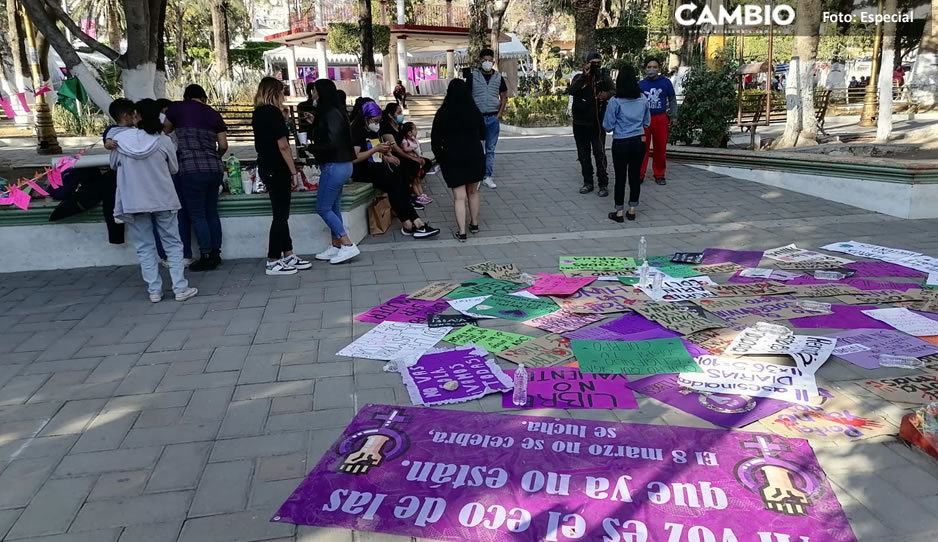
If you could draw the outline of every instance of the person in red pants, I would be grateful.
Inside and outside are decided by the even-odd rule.
[[[646,78],[638,83],[648,101],[651,114],[651,123],[645,130],[646,139],[648,143],[640,170],[643,178],[647,168],[649,153],[653,147],[652,165],[655,182],[660,185],[666,185],[666,148],[668,137],[669,126],[677,121],[678,109],[675,92],[672,83],[667,78],[660,76],[660,62],[654,58],[648,58],[645,63],[645,72]]]

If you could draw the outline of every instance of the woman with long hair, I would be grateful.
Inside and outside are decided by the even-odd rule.
[[[272,77],[265,77],[260,81],[254,100],[255,108],[252,115],[252,124],[259,175],[266,187],[270,198],[272,214],[266,270],[266,275],[291,275],[302,269],[309,269],[313,264],[294,255],[288,223],[292,190],[298,186],[298,175],[289,141],[289,133],[283,108],[284,86],[280,81]]]
[[[467,240],[466,208],[468,203],[470,219],[468,226],[469,232],[479,233],[479,216],[480,206],[479,185],[485,174],[485,157],[483,143],[486,137],[486,130],[483,117],[475,103],[466,82],[461,79],[454,79],[449,83],[445,100],[434,117],[431,133],[431,147],[440,166],[446,184],[452,189],[455,206],[455,213],[458,230],[453,236],[460,241]]]
[[[621,223],[626,219],[635,221],[636,215],[635,210],[639,203],[642,175],[641,167],[647,144],[645,130],[651,122],[649,104],[637,83],[634,68],[625,65],[619,72],[616,83],[616,95],[609,102],[603,121],[603,128],[607,131],[613,131],[612,153],[615,173],[614,204],[616,209],[607,216],[612,220]],[[629,206],[627,213],[624,209],[624,194],[626,182],[629,186]]]
[[[351,240],[343,223],[341,212],[341,199],[344,186],[351,176],[356,155],[352,143],[349,124],[345,109],[345,104],[333,81],[326,79],[319,79],[314,83],[318,94],[317,117],[313,133],[313,141],[307,148],[314,154],[321,171],[317,196],[317,212],[329,228],[332,235],[332,246],[315,256],[319,260],[327,260],[332,264],[342,263],[358,255],[360,251]]]
[[[399,159],[401,163],[400,167],[407,182],[413,186],[418,177],[419,172],[426,162],[423,158],[409,154],[403,147],[403,141],[406,135],[404,128],[404,113],[400,105],[394,102],[390,102],[385,106],[379,132],[383,142],[391,144],[391,153]],[[418,194],[414,194],[411,198],[413,206],[417,209],[423,209],[423,204],[417,201]]]

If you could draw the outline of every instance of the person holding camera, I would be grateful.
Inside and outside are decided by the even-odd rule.
[[[595,158],[600,197],[607,197],[609,181],[605,151],[605,143],[606,133],[602,126],[602,121],[608,100],[612,94],[614,85],[608,71],[602,67],[602,59],[599,52],[591,52],[587,57],[587,62],[582,72],[574,77],[566,92],[573,97],[571,109],[574,139],[583,177],[583,185],[579,191],[582,195],[594,191],[593,170],[592,160]]]

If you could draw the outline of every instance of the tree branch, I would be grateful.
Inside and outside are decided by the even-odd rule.
[[[120,57],[120,53],[104,45],[93,38],[83,31],[71,18],[64,10],[57,0],[24,0],[24,3],[35,2],[44,2],[56,17],[68,30],[79,38],[84,43],[92,49],[102,54],[111,60],[116,62]]]

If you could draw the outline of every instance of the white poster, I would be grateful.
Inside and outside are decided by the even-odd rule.
[[[798,367],[809,374],[814,374],[827,360],[835,349],[837,340],[833,338],[818,336],[797,335],[791,334],[784,336],[764,332],[754,328],[745,328],[725,350],[724,354],[735,355],[782,354],[791,356],[795,361]]]
[[[825,250],[850,254],[855,256],[873,259],[894,261],[898,259],[905,258],[912,256],[918,256],[921,254],[916,252],[877,245],[852,241],[835,243],[820,247]]]
[[[899,258],[888,258],[886,261],[930,274],[938,273],[938,258],[922,255],[915,255]]]
[[[814,375],[797,368],[752,361],[741,358],[730,358],[714,356],[701,356],[694,359],[703,371],[699,373],[680,373],[677,378],[680,385],[699,391],[756,397],[765,397],[802,404],[811,404],[811,399],[819,395]]]
[[[886,323],[896,329],[903,332],[917,337],[938,335],[938,321],[933,320],[915,313],[906,308],[884,308],[882,309],[863,310],[862,312],[868,316]]]
[[[661,302],[673,302],[714,297],[714,294],[704,288],[705,285],[717,285],[707,276],[700,276],[700,277],[677,279],[663,279],[660,291],[657,291],[651,285],[640,288],[644,293],[656,301]]]
[[[485,295],[453,300],[448,300],[447,303],[454,309],[463,314],[472,318],[483,319],[493,319],[497,317],[470,312],[469,309],[486,300],[489,296]],[[537,296],[526,291],[521,291],[507,294],[532,299],[538,299]]]
[[[451,331],[451,327],[430,328],[426,325],[384,321],[338,352],[337,355],[358,358],[387,361],[402,361],[406,364],[416,361],[429,349],[434,346],[446,335]]]
[[[828,255],[813,251],[797,248],[795,244],[788,245],[765,251],[764,256],[771,259],[784,262],[799,262],[821,260],[832,260],[841,263],[852,263],[852,261],[847,259]]]

